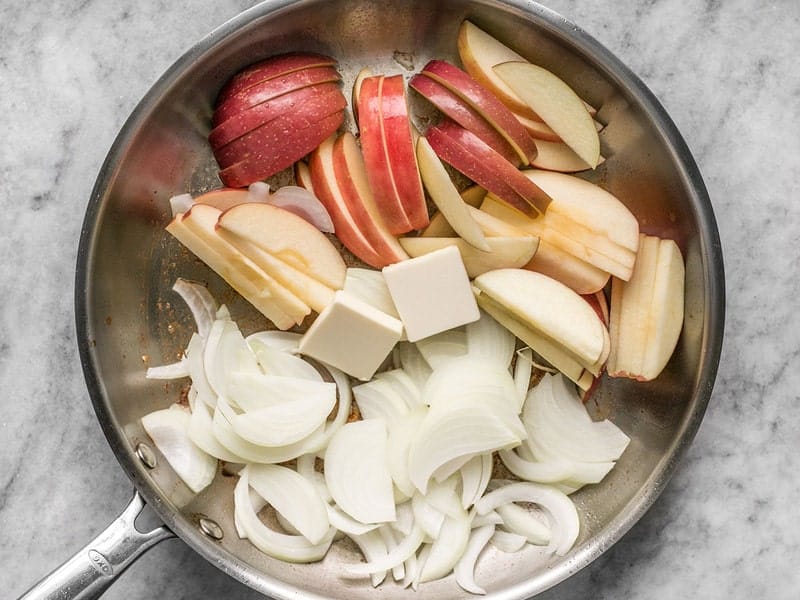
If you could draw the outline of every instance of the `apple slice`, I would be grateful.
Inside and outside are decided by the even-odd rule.
[[[429,226],[419,234],[423,237],[455,237],[457,235],[445,218],[443,214],[437,211],[431,218]],[[479,207],[487,192],[481,187],[477,185],[472,185],[459,193],[466,204],[472,207]]]
[[[313,310],[319,313],[333,301],[334,290],[306,273],[277,258],[254,244],[230,232],[222,227],[217,227],[217,234],[224,240],[236,248],[263,271],[296,296]]]
[[[643,381],[655,380],[667,364],[675,348],[683,326],[684,310],[685,268],[680,250],[675,241],[642,234],[633,276],[626,282],[616,278],[612,279],[610,326],[612,349],[608,363],[608,374],[613,377],[627,377]]]
[[[310,156],[309,167],[316,196],[325,207],[333,221],[336,236],[351,253],[366,263],[376,268],[381,268],[384,262],[360,229],[349,210],[347,202],[339,186],[335,171],[333,156],[333,151],[337,136],[331,136],[322,143]]]
[[[311,309],[298,298],[263,271],[245,255],[217,234],[216,227],[221,211],[209,205],[196,204],[187,212],[179,215],[167,226],[167,230],[210,267],[269,319],[280,329],[285,330],[296,324],[300,324]]]
[[[358,73],[354,81],[351,96],[351,103],[354,119],[357,125],[359,120],[358,113],[358,105],[362,82],[365,78],[374,76],[373,71],[368,67],[363,67]]]
[[[311,175],[308,164],[304,160],[300,160],[295,163],[294,167],[295,181],[298,186],[302,187],[313,194],[314,194],[313,184],[311,179]]]
[[[392,175],[388,152],[386,147],[381,116],[381,100],[383,75],[364,78],[361,83],[358,105],[360,118],[358,123],[364,160],[366,165],[369,183],[379,210],[390,232],[396,235],[408,232],[414,229],[403,209]]]
[[[553,342],[534,328],[506,310],[503,306],[488,295],[478,291],[476,298],[478,305],[498,322],[543,358],[551,365],[572,381],[579,385],[581,389],[587,390],[591,385],[593,378],[592,374],[569,353],[564,350],[559,344]]]
[[[293,72],[315,67],[335,67],[337,63],[335,59],[324,55],[306,52],[296,52],[271,57],[246,67],[233,76],[223,87],[217,97],[216,105],[220,105],[228,98],[264,81],[276,78]]]
[[[215,150],[268,123],[277,117],[292,112],[300,112],[307,115],[327,115],[345,109],[348,103],[336,83],[331,82],[308,86],[286,93],[242,111],[223,122],[212,130],[208,137],[209,143]]]
[[[417,143],[417,157],[420,173],[425,186],[431,198],[441,213],[456,233],[468,243],[477,249],[488,253],[490,249],[480,228],[470,214],[469,207],[461,197],[442,163],[426,138],[420,137]]]
[[[353,220],[373,249],[383,260],[386,265],[401,261],[408,257],[395,236],[391,234],[379,211],[369,186],[367,172],[363,158],[353,135],[346,131],[335,141],[332,158],[335,177],[346,206]]]
[[[305,87],[328,82],[336,82],[340,80],[340,76],[336,68],[324,66],[305,69],[293,72],[263,81],[226,98],[223,102],[217,105],[212,116],[212,126],[216,127],[232,117],[245,110],[289,92]]]
[[[218,220],[218,226],[261,249],[334,290],[343,288],[346,271],[346,266],[338,250],[323,233],[302,218],[286,210],[268,204],[258,203],[249,203],[236,206],[222,213]]]
[[[324,118],[305,128],[296,130],[290,129],[291,118],[280,117],[268,125],[269,129],[262,131],[257,130],[239,139],[252,138],[254,145],[252,149],[243,148],[240,160],[223,169],[218,175],[224,184],[230,187],[245,187],[257,181],[263,180],[291,166],[298,160],[313,150],[327,137],[336,132],[343,122],[344,116],[343,112],[337,112]]]
[[[381,122],[384,135],[384,145],[387,153],[394,186],[404,212],[413,229],[418,230],[428,226],[429,217],[415,152],[415,142],[413,138],[403,75],[384,76],[381,88]]]
[[[536,120],[518,113],[514,113],[515,116],[532,137],[537,141],[542,140],[554,142],[562,142],[561,138],[548,125],[541,121]],[[537,144],[537,154],[538,152],[538,142]]]
[[[549,196],[527,178],[514,166],[493,150],[476,136],[452,121],[446,119],[427,130],[426,137],[431,146],[440,158],[524,215],[534,217],[546,210],[550,202]]]
[[[448,246],[454,246],[458,248],[469,278],[473,278],[488,271],[505,268],[520,268],[529,262],[535,253],[538,245],[538,238],[531,236],[522,237],[494,237],[486,239],[488,250],[483,252],[459,237],[406,237],[400,239],[400,243],[411,257],[418,257],[435,251]]]
[[[506,62],[493,67],[494,72],[532,108],[554,132],[592,168],[597,166],[600,155],[600,141],[593,120],[578,95],[561,79],[546,69],[527,62]]]
[[[519,320],[534,328],[575,356],[585,366],[593,365],[600,359],[607,344],[608,333],[599,317],[582,297],[560,282],[538,273],[523,269],[498,269],[476,277],[473,284]]]
[[[502,135],[466,101],[435,80],[419,73],[410,80],[409,85],[434,105],[445,115],[466,129],[473,133],[499,154],[517,167],[520,163],[520,158],[514,149]]]
[[[538,152],[536,159],[530,164],[534,167],[541,169],[567,173],[574,173],[590,169],[591,167],[573,151],[570,147],[563,143],[543,140],[536,140]],[[602,155],[599,160],[598,164],[602,164],[605,160]]]
[[[527,165],[536,155],[536,148],[531,137],[507,107],[490,92],[473,79],[468,73],[449,63],[439,60],[432,60],[423,69],[421,73],[435,80],[466,101],[482,116],[505,138],[518,154],[522,164]]]

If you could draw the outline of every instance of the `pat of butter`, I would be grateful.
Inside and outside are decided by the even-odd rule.
[[[480,314],[460,252],[454,245],[421,256],[390,265],[382,270],[393,301],[405,328],[408,340],[413,342],[437,333],[479,320]]]
[[[337,368],[352,376],[365,381],[371,379],[375,372],[392,350],[401,337],[403,329],[401,321],[377,309],[345,291],[340,290],[335,293],[333,301],[318,316],[301,339],[298,348],[299,352]]]

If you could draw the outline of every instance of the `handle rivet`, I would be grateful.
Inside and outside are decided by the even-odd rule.
[[[198,521],[199,528],[202,533],[208,537],[215,540],[221,540],[224,535],[222,528],[214,521],[206,517],[200,517]]]
[[[145,443],[138,443],[135,449],[136,455],[143,464],[149,469],[154,469],[157,465],[157,459],[155,454],[151,448]]]

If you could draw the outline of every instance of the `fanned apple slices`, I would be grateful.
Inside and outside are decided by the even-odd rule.
[[[206,204],[194,204],[188,212],[177,214],[166,228],[170,233],[213,270],[280,329],[284,330],[300,324],[312,310],[321,311],[333,300],[334,291],[343,288],[346,269],[342,257],[327,237],[305,220],[283,209],[262,203],[242,203],[224,211]]]

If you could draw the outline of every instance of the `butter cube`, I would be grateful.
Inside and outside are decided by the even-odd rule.
[[[430,253],[384,267],[383,273],[393,301],[403,323],[409,341],[413,342],[437,333],[479,320],[480,314],[459,250],[453,245]]]
[[[337,368],[352,376],[365,381],[371,379],[375,372],[392,350],[401,337],[403,329],[401,321],[375,308],[345,291],[340,290],[335,293],[333,301],[318,316],[299,342],[299,352]]]

